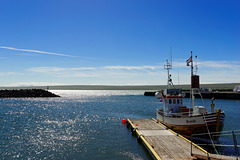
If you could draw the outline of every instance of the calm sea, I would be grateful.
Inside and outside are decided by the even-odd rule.
[[[143,97],[144,91],[123,91],[99,90],[95,91],[77,90],[73,91],[63,90],[59,91],[55,90],[52,92],[61,96],[61,98],[40,98],[0,99],[0,159],[68,159],[78,159],[82,160],[89,159],[99,159],[140,160],[151,159],[151,157],[142,145],[137,142],[136,137],[132,136],[130,130],[120,122],[124,118],[149,118],[153,117],[157,107],[162,104],[154,97]],[[228,100],[215,100],[216,106],[225,111],[226,118],[224,130],[238,130],[240,127],[240,101]],[[210,112],[210,100],[203,101]],[[184,103],[188,103],[189,99],[184,99]],[[196,103],[201,103],[198,99]]]

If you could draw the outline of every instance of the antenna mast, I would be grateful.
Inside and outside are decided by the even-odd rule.
[[[194,68],[192,54],[192,50],[191,52],[191,56],[187,61],[187,65],[188,67],[190,62],[191,64],[191,89],[190,91],[192,96],[191,97],[192,101],[192,105],[193,111],[195,111],[194,102],[195,97],[194,96],[195,92],[199,92],[199,76],[197,74],[197,64],[195,65],[196,69],[195,74],[194,73]],[[195,59],[196,57],[195,62],[197,58],[197,57],[196,55]]]
[[[167,87],[170,88],[171,85],[173,85],[170,72],[169,72],[171,68],[172,70],[172,47],[170,47],[170,59],[169,57],[170,63],[167,59],[166,62],[168,64],[164,65],[164,69],[166,69],[168,73]]]
[[[170,63],[172,67],[172,47],[170,47]]]

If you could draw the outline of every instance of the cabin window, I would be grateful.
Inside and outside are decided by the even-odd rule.
[[[173,104],[176,104],[176,99],[173,99]]]
[[[179,99],[177,99],[177,104],[179,104]]]
[[[182,99],[180,99],[180,104],[182,104]]]
[[[171,98],[170,100],[169,98],[169,104],[173,103],[172,102]]]

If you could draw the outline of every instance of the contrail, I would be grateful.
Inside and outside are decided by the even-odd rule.
[[[15,48],[11,47],[0,46],[0,48],[4,49],[13,50],[19,51],[30,52],[40,53],[45,54],[59,56],[73,57],[77,57],[75,56],[69,55],[56,53],[50,52],[40,51],[36,50],[22,49]]]

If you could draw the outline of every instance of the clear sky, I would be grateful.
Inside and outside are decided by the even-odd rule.
[[[190,68],[186,66],[186,61],[190,56],[191,51],[198,56],[198,71],[201,83],[240,83],[240,0],[128,0],[8,0],[0,0],[0,86],[39,85],[151,85],[163,85],[167,82],[166,71],[163,67],[170,54],[170,47],[172,47],[173,63],[172,75],[174,84],[186,84],[190,82]]]

